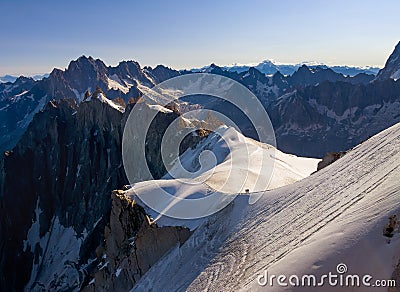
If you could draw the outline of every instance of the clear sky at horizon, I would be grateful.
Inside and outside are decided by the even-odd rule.
[[[65,68],[71,60],[83,55],[89,55],[102,59],[107,65],[115,65],[122,60],[137,60],[142,66],[163,64],[177,69],[199,67],[212,63],[223,65],[235,63],[257,63],[265,59],[271,59],[279,63],[298,63],[304,61],[322,62],[331,65],[382,66],[400,38],[397,29],[400,1],[345,0],[319,1],[315,0],[289,1],[258,0],[242,1],[231,0],[173,1],[89,1],[56,1],[44,0],[40,1],[0,0],[0,36],[0,74],[27,75],[50,72],[53,67]]]

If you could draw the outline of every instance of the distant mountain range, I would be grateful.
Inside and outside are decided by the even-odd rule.
[[[131,102],[155,85],[167,79],[184,74],[193,73],[192,71],[179,71],[160,65],[154,68],[148,67],[142,67],[136,61],[124,61],[113,67],[105,65],[103,61],[89,57],[83,56],[71,62],[65,70],[55,69],[45,78],[38,80],[32,78],[20,77],[13,82],[0,83],[0,151],[12,148],[26,129],[35,114],[43,109],[48,102],[54,99],[60,99],[73,98],[78,103],[82,102],[86,93],[90,94],[97,88],[101,89],[108,99],[120,98],[126,103]],[[207,68],[206,72],[226,76],[240,82],[251,90],[260,100],[266,108],[280,96],[296,89],[312,85],[317,85],[325,81],[336,82],[342,82],[354,84],[366,84],[373,80],[376,76],[360,73],[352,77],[338,73],[329,68],[301,66],[291,75],[286,76],[278,72],[270,76],[263,73],[256,68],[251,67],[247,70],[242,72],[230,71],[212,64]],[[318,153],[312,152],[306,154],[313,156],[323,155],[325,150],[321,149]],[[283,149],[293,151],[293,149],[285,149],[286,145],[282,145]],[[251,132],[246,135],[252,136]]]
[[[255,65],[242,65],[236,64],[224,66],[219,66],[221,69],[240,73],[248,70],[252,67],[267,75],[272,75],[278,72],[284,75],[292,75],[296,71],[302,66],[305,65],[310,68],[316,68],[318,67],[326,69],[331,68],[334,72],[342,74],[346,76],[354,76],[360,73],[375,75],[379,72],[380,68],[367,66],[365,67],[359,67],[342,65],[330,66],[324,64],[320,64],[313,62],[304,62],[297,64],[275,64],[269,60],[265,60]],[[18,76],[9,75],[0,76],[0,83],[15,82],[18,78]],[[187,70],[193,72],[207,72],[212,65],[208,65],[201,68],[195,68]],[[40,74],[32,76],[24,76],[26,77],[30,77],[36,80],[40,80],[49,76],[47,72],[46,74]]]
[[[249,70],[249,68],[254,67],[262,73],[269,75],[274,74],[279,71],[282,75],[291,75],[301,67],[305,65],[310,68],[317,68],[317,67],[326,69],[331,68],[334,72],[342,74],[346,76],[354,76],[361,73],[376,75],[381,68],[368,66],[364,67],[359,67],[342,65],[330,66],[323,64],[318,64],[314,62],[304,62],[297,64],[276,64],[269,60],[265,60],[260,63],[255,65],[242,65],[236,64],[225,66],[220,66],[222,69],[227,70],[232,72],[236,72],[240,73]],[[196,72],[207,72],[211,65],[200,68],[191,69],[191,71]]]
[[[17,76],[7,75],[3,75],[5,76],[0,76],[0,83],[5,83],[9,82],[14,83],[18,78]],[[31,76],[29,77],[37,81],[38,80],[40,80],[49,76],[49,74],[45,73],[47,74],[42,74]]]
[[[135,100],[153,86],[169,78],[185,74],[198,72],[200,70],[187,71],[179,71],[160,65],[154,68],[148,67],[142,67],[136,61],[123,61],[114,67],[105,65],[103,61],[89,57],[83,56],[71,62],[65,70],[55,69],[45,78],[37,80],[33,78],[19,77],[13,82],[0,83],[0,151],[12,149],[31,121],[36,113],[42,110],[48,102],[54,99],[73,98],[79,104],[83,100],[86,93],[90,94],[98,87],[109,100],[120,98],[126,104]],[[254,67],[220,67],[214,64],[204,68],[200,71],[226,76],[240,82],[252,91],[267,109],[271,109],[271,114],[276,112],[275,103],[282,103],[284,98],[290,93],[303,95],[311,90],[320,90],[319,95],[311,97],[303,97],[299,100],[316,99],[321,95],[339,94],[338,90],[349,90],[358,93],[363,92],[366,85],[375,79],[384,82],[389,82],[386,73],[380,77],[365,72],[376,72],[376,69],[370,70],[352,67],[339,67],[348,73],[353,69],[352,73],[362,72],[351,76],[340,73],[326,66],[288,65],[275,65],[269,61],[265,61]],[[305,142],[303,135],[297,131],[294,135],[299,138],[291,138],[287,141],[287,134],[277,137],[282,150],[299,155],[316,156],[321,156],[330,148],[339,150],[355,144],[357,139],[364,139],[369,131],[361,133],[361,137],[356,136],[354,141],[346,135],[329,143],[318,143],[314,145],[302,146]],[[312,105],[312,109],[315,113],[308,111],[301,113],[299,108],[292,114],[299,113],[298,119],[300,124],[310,115],[321,116],[319,105]],[[384,99],[390,87],[377,87],[380,97]],[[287,124],[282,119],[283,113],[276,113],[275,125]],[[341,118],[336,121],[340,129],[347,129],[341,124],[348,119]],[[341,104],[342,100],[330,99],[333,104]],[[221,108],[221,105],[211,103],[207,100],[208,105]],[[396,64],[396,60],[392,57],[391,62],[391,68]],[[384,128],[372,130],[371,135]],[[328,115],[322,119],[332,119],[332,115]],[[295,142],[302,142],[294,147],[290,146]],[[255,138],[249,131],[246,135]],[[343,98],[352,98],[345,94]],[[309,85],[315,87],[308,90]],[[319,133],[315,133],[319,137],[323,137]],[[326,125],[327,121],[322,122]],[[368,104],[367,100],[363,102]]]

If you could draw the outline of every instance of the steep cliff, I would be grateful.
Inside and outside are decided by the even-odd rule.
[[[122,191],[114,191],[112,194],[112,208],[109,222],[105,228],[105,243],[97,248],[97,255],[99,260],[98,269],[90,276],[90,280],[84,290],[87,291],[126,291],[131,289],[134,285],[148,270],[153,265],[167,252],[172,248],[182,244],[190,237],[190,232],[188,228],[167,226],[168,227],[157,227],[156,223],[151,223],[149,218],[141,207],[129,198],[124,195]]]
[[[100,90],[78,105],[74,99],[54,100],[48,103],[45,109],[37,114],[14,149],[6,152],[0,164],[0,291],[21,290],[25,287],[29,290],[52,289],[79,289],[89,274],[96,270],[97,258],[96,250],[104,240],[104,227],[110,223],[111,201],[111,191],[122,187],[128,183],[124,171],[121,154],[122,135],[125,122],[134,104],[131,104],[124,110],[109,103],[105,96],[99,96]],[[160,157],[160,151],[153,145],[160,145],[159,140],[171,121],[180,116],[175,111],[159,112],[151,126],[147,138],[149,147],[147,157],[149,167],[155,178],[159,178],[166,173]],[[189,137],[184,146],[189,148],[200,137]],[[145,215],[140,213],[132,224],[139,227]]]

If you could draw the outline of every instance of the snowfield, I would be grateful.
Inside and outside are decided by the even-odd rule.
[[[192,149],[190,148],[180,156],[180,163],[174,163],[169,172],[163,179],[137,183],[125,194],[138,201],[136,195],[156,205],[161,212],[156,212],[149,208],[145,210],[156,220],[158,225],[185,225],[192,229],[205,219],[197,220],[181,220],[159,215],[159,213],[166,214],[173,208],[181,208],[180,213],[185,215],[180,218],[192,218],[199,211],[181,203],[180,199],[199,199],[208,196],[212,191],[216,197],[233,201],[235,195],[246,192],[253,193],[252,201],[256,201],[260,196],[259,192],[276,188],[295,182],[308,176],[317,169],[317,165],[320,160],[312,158],[304,158],[284,153],[269,145],[264,144],[244,136],[232,127],[222,126]],[[171,195],[169,202],[159,201],[155,195],[162,196],[165,191]],[[199,209],[204,208],[204,213],[215,206],[201,205],[199,201],[195,206]]]
[[[383,234],[383,228],[389,222],[388,217],[394,214],[400,215],[400,124],[397,124],[360,144],[338,161],[318,172],[298,182],[272,190],[259,192],[263,196],[253,205],[248,204],[248,194],[242,194],[221,211],[198,222],[199,226],[194,231],[192,235],[181,247],[177,246],[166,255],[141,278],[131,291],[291,291],[293,286],[279,287],[275,279],[274,286],[259,286],[257,279],[267,271],[269,275],[301,275],[311,274],[318,276],[331,272],[337,275],[336,266],[341,263],[347,265],[348,271],[342,275],[372,275],[372,285],[376,279],[390,279],[395,267],[399,263],[400,251],[400,234],[395,233],[389,244]],[[354,291],[355,287],[329,287],[326,282],[323,287],[313,288],[317,291]],[[358,287],[356,291],[387,291],[387,288]],[[293,290],[310,291],[311,287],[299,287]],[[286,175],[285,171],[277,171],[276,176]],[[162,216],[157,222],[162,222]]]

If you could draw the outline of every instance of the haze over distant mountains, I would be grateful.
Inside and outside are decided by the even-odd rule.
[[[230,65],[218,66],[227,71],[236,72],[240,73],[249,70],[249,68],[253,67],[265,74],[270,75],[274,74],[278,71],[284,75],[291,75],[299,68],[303,65],[307,65],[308,67],[313,68],[319,67],[327,69],[328,68],[332,69],[334,72],[342,74],[346,76],[354,76],[360,73],[370,74],[375,75],[379,72],[380,68],[376,67],[369,66],[361,67],[354,66],[340,65],[329,66],[322,63],[310,62],[302,62],[298,64],[276,64],[270,60],[265,60],[257,64],[252,65],[248,64],[234,64]],[[0,83],[13,82],[17,80],[18,76],[10,75],[0,76]],[[46,73],[44,74],[39,74],[32,76],[24,76],[27,77],[31,77],[35,80],[40,80],[50,75]],[[207,71],[211,65],[210,65],[199,68],[195,68],[188,70],[194,72],[200,72]]]
[[[329,68],[333,70],[334,72],[342,74],[346,76],[354,76],[360,73],[364,73],[369,74],[376,75],[381,68],[368,66],[364,67],[351,66],[343,65],[339,65],[329,66],[322,63],[312,62],[303,62],[296,64],[276,64],[270,60],[265,60],[257,64],[250,65],[242,64],[235,64],[224,66],[220,66],[222,69],[227,70],[232,72],[236,72],[240,73],[249,70],[249,68],[253,67],[265,74],[270,75],[274,74],[279,71],[282,75],[292,75],[296,71],[302,66],[305,65],[311,68],[321,67],[325,69]],[[208,70],[211,66],[203,66],[205,67],[191,69],[191,71],[196,72],[203,72]]]
[[[9,75],[3,75],[5,76],[0,76],[0,83],[15,82],[18,78],[17,76]],[[30,77],[35,80],[35,81],[40,80],[44,78],[49,76],[49,74],[47,73],[43,74],[39,74],[31,76]]]

